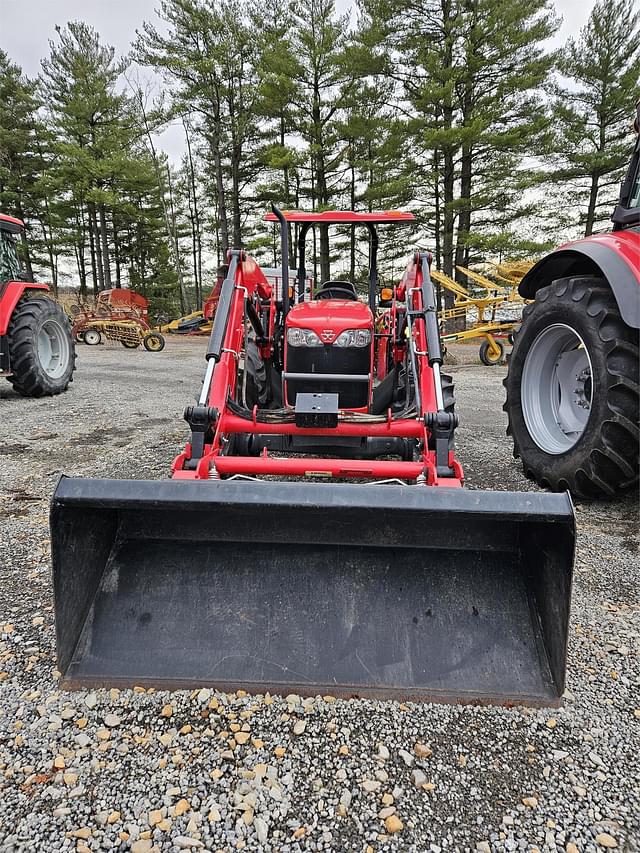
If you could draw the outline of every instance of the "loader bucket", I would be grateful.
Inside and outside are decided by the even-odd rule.
[[[419,486],[222,481],[128,481],[61,478],[52,502],[51,523],[58,663],[66,687],[143,685],[169,689],[205,685],[224,690],[402,698],[408,700],[558,705],[564,685],[574,543],[574,520],[570,498],[562,494],[489,492]]]

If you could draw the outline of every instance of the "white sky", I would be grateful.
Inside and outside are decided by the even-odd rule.
[[[114,46],[119,55],[127,52],[137,30],[145,20],[157,21],[155,10],[158,0],[0,0],[0,47],[7,52],[12,61],[20,65],[27,76],[34,77],[40,72],[40,60],[49,54],[49,40],[54,39],[56,25],[64,26],[69,20],[84,20],[98,31],[103,42]],[[594,4],[594,0],[555,0],[556,10],[563,20],[562,27],[552,43],[561,45],[569,36],[576,35],[585,23]],[[182,127],[177,125],[162,133],[160,145],[174,161],[180,158],[184,147]],[[349,0],[337,0],[338,10],[344,10],[353,5]]]

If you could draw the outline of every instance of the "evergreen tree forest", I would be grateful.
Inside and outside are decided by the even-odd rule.
[[[21,217],[28,226],[22,253],[27,272],[58,286],[73,286],[84,300],[109,287],[129,286],[150,297],[157,309],[177,313],[200,307],[229,248],[243,246],[269,267],[278,261],[278,239],[261,218],[272,200],[283,208],[380,210],[400,208],[414,212],[418,221],[403,240],[381,241],[382,280],[397,277],[416,244],[433,250],[436,266],[447,274],[480,260],[536,256],[565,239],[605,229],[629,157],[640,73],[640,12],[633,0],[597,1],[584,29],[558,49],[550,47],[561,23],[550,0],[358,0],[351,13],[339,13],[333,0],[159,0],[156,18],[137,31],[128,54],[119,56],[89,25],[77,20],[56,27],[38,77],[30,80],[8,54],[0,50],[0,211]],[[326,232],[314,236],[313,262],[318,278],[356,276],[368,261],[358,240],[346,232],[330,249]],[[171,161],[162,150],[162,131],[169,124],[180,127],[185,149],[180,162]]]

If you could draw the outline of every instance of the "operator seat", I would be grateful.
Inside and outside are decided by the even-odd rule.
[[[315,299],[339,299],[357,301],[358,297],[354,286],[352,282],[345,280],[328,280],[322,284],[315,294]]]

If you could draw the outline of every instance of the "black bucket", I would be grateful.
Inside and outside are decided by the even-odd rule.
[[[227,481],[129,481],[61,478],[52,501],[51,526],[58,663],[66,687],[139,685],[174,688],[204,685],[226,690],[403,698],[420,700],[557,705],[564,685],[575,531],[572,506],[568,494],[490,492],[419,486]]]

